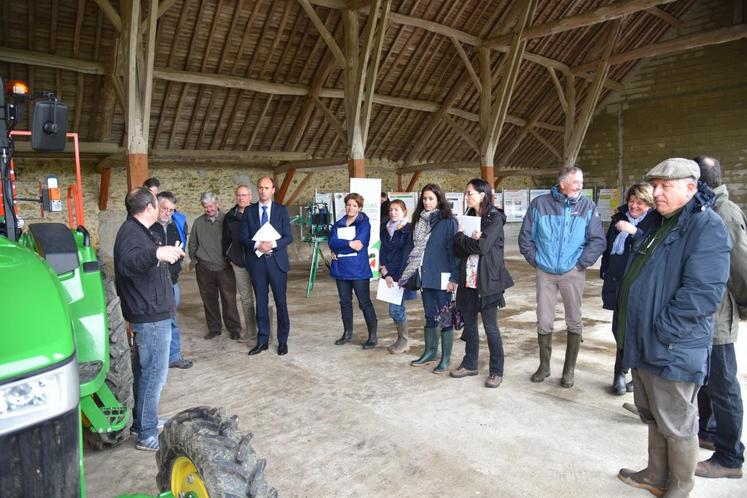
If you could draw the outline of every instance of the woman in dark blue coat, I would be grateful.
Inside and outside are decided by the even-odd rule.
[[[618,208],[617,212],[613,215],[607,234],[607,247],[602,256],[600,275],[604,281],[602,291],[603,308],[613,310],[612,331],[614,336],[617,326],[617,300],[619,287],[626,269],[634,241],[641,239],[653,228],[657,226],[660,220],[660,216],[654,208],[653,189],[649,183],[638,183],[630,187],[626,194],[626,203]],[[627,371],[622,366],[622,349],[618,349],[616,357],[612,387],[613,394],[624,395],[632,387],[632,383],[626,384]]]
[[[343,345],[351,340],[353,331],[352,295],[355,291],[359,306],[364,315],[368,331],[368,339],[363,345],[363,349],[373,349],[377,343],[377,318],[371,301],[369,284],[372,274],[369,262],[368,249],[371,228],[367,215],[361,211],[364,204],[364,198],[355,192],[345,196],[345,205],[346,215],[336,222],[331,231],[328,244],[332,252],[331,275],[336,280],[340,302],[341,313],[343,324],[343,334],[334,344]]]
[[[381,277],[385,279],[386,283],[390,288],[394,286],[400,278],[412,246],[411,228],[406,218],[407,210],[405,203],[401,200],[388,201],[388,220],[381,229],[380,269]],[[397,327],[398,339],[386,349],[394,355],[409,351],[408,334],[405,300],[415,299],[417,293],[405,289],[402,304],[389,303],[389,314]]]
[[[443,191],[437,184],[427,184],[422,190],[412,221],[414,227],[413,244],[405,269],[398,283],[402,287],[417,271],[421,273],[422,298],[425,315],[425,349],[420,358],[411,362],[412,366],[418,367],[435,363],[438,349],[438,319],[442,308],[451,302],[451,293],[456,290],[458,260],[454,255],[453,247],[454,237],[457,231],[457,222],[453,216]],[[453,327],[448,326],[441,329],[442,354],[440,362],[432,372],[438,374],[447,373],[453,344]],[[445,290],[441,285],[446,280]]]

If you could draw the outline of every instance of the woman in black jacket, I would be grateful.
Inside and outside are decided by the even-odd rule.
[[[653,191],[652,186],[647,183],[637,183],[630,187],[626,194],[626,203],[618,208],[612,218],[607,234],[607,248],[602,256],[600,276],[604,281],[602,291],[603,308],[614,311],[612,322],[612,331],[614,336],[616,331],[617,317],[616,309],[619,286],[623,278],[631,252],[634,241],[643,237],[653,228],[657,227],[661,218],[654,208]],[[625,380],[627,371],[622,368],[622,348],[618,348],[616,357],[612,387],[612,392],[617,395],[624,395],[628,390],[632,390],[632,382],[628,385]]]
[[[497,320],[498,308],[506,306],[503,296],[505,290],[513,285],[513,281],[504,263],[504,231],[503,227],[506,218],[503,212],[493,206],[493,193],[489,184],[481,179],[473,179],[466,185],[465,200],[468,207],[467,215],[481,217],[481,230],[466,235],[460,225],[454,240],[455,253],[459,256],[459,275],[457,295],[457,306],[463,314],[464,323],[465,355],[458,369],[449,373],[452,377],[461,378],[478,374],[479,335],[477,325],[477,317],[480,312],[490,352],[489,375],[484,385],[489,388],[498,388],[502,381],[504,365],[504,355],[501,336]]]

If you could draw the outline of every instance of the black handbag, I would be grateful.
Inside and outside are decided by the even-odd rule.
[[[404,285],[404,289],[412,291],[416,291],[422,289],[422,281],[420,268],[418,268],[416,272],[410,277]]]
[[[449,304],[446,304],[441,308],[438,319],[438,324],[441,329],[452,327],[456,330],[461,330],[464,326],[463,316],[456,304],[456,300],[452,300]]]

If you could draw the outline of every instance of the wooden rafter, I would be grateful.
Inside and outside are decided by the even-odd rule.
[[[476,72],[472,63],[466,53],[460,42],[455,37],[449,37],[452,43],[460,57],[478,92],[480,92],[482,88],[481,85],[480,80]]]
[[[548,68],[549,73],[552,81],[557,93],[560,104],[564,112],[567,112],[568,105],[563,91],[562,86],[556,73],[553,68]]]
[[[575,125],[567,145],[564,150],[564,165],[575,165],[579,153],[587,130],[592,118],[594,110],[603,89],[603,83],[609,69],[609,60],[621,29],[621,19],[615,19],[610,26],[608,38],[605,46],[602,58],[596,67],[594,80],[581,109],[578,121]]]
[[[346,58],[336,41],[319,17],[314,9],[308,0],[297,0],[307,14],[325,42],[333,55],[335,60],[339,66],[344,68],[346,65]]]
[[[345,129],[343,125],[330,109],[321,102],[315,95],[313,99],[314,104],[321,110],[333,128],[338,134],[340,138],[343,142],[347,142],[347,134]]]
[[[122,32],[122,21],[121,17],[119,13],[111,4],[108,0],[94,0],[106,17],[111,23],[117,32]]]
[[[562,161],[562,156],[554,146],[547,140],[538,133],[535,129],[531,129],[530,134],[540,143],[548,150],[560,161]]]
[[[292,180],[295,174],[296,170],[295,168],[289,168],[285,173],[282,183],[275,196],[275,201],[282,204],[285,200],[285,196],[290,186]]]
[[[559,33],[624,17],[633,13],[663,4],[671,3],[676,0],[623,0],[588,11],[564,18],[551,21],[531,27],[523,32],[522,39],[527,40]],[[508,45],[512,40],[512,36],[503,35],[493,38],[487,38],[482,45],[491,48]]]
[[[683,22],[665,10],[661,9],[661,8],[657,6],[646,9],[647,13],[657,17],[669,25],[675,28],[682,26]]]

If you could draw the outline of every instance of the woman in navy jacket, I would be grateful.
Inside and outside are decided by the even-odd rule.
[[[437,184],[427,184],[422,190],[412,221],[414,229],[413,244],[405,269],[398,283],[402,287],[416,272],[421,271],[422,298],[425,315],[425,349],[420,358],[411,362],[412,366],[418,367],[435,363],[438,349],[438,320],[441,309],[451,302],[451,294],[456,288],[458,259],[454,256],[453,247],[454,237],[457,231],[457,222],[453,216],[443,191]],[[438,374],[447,373],[453,344],[453,327],[449,326],[441,329],[442,354],[440,362],[432,372]],[[442,277],[447,278],[446,288],[442,289]]]
[[[384,278],[390,289],[399,280],[407,262],[407,258],[412,247],[411,227],[406,218],[407,210],[405,203],[400,199],[389,201],[388,220],[381,229],[380,240],[381,240],[380,263],[381,278]],[[415,299],[417,293],[405,289],[402,304],[389,303],[389,314],[397,328],[398,336],[397,341],[387,348],[390,353],[395,354],[403,353],[409,350],[405,300]]]
[[[356,193],[351,193],[344,198],[346,215],[336,222],[331,231],[328,243],[333,255],[331,265],[331,277],[336,278],[343,324],[343,334],[334,344],[343,345],[351,340],[353,331],[352,293],[355,292],[359,306],[364,315],[368,331],[368,339],[363,345],[363,349],[373,349],[377,343],[377,318],[371,301],[369,284],[372,274],[369,262],[368,249],[371,228],[367,215],[361,211],[364,203],[363,197]],[[350,232],[353,228],[354,234],[340,236],[340,231]]]
[[[641,239],[653,228],[657,227],[661,218],[654,208],[653,191],[652,186],[647,183],[639,183],[631,186],[625,195],[626,203],[618,208],[617,212],[612,216],[611,223],[607,233],[607,247],[602,257],[600,276],[604,281],[602,291],[603,308],[614,311],[612,322],[612,331],[614,336],[617,328],[617,300],[619,287],[622,281],[632,251],[632,247],[635,241]],[[624,395],[632,387],[632,383],[626,384],[626,378],[627,370],[623,369],[622,362],[623,352],[621,348],[617,350],[612,387],[612,392],[617,395]]]

